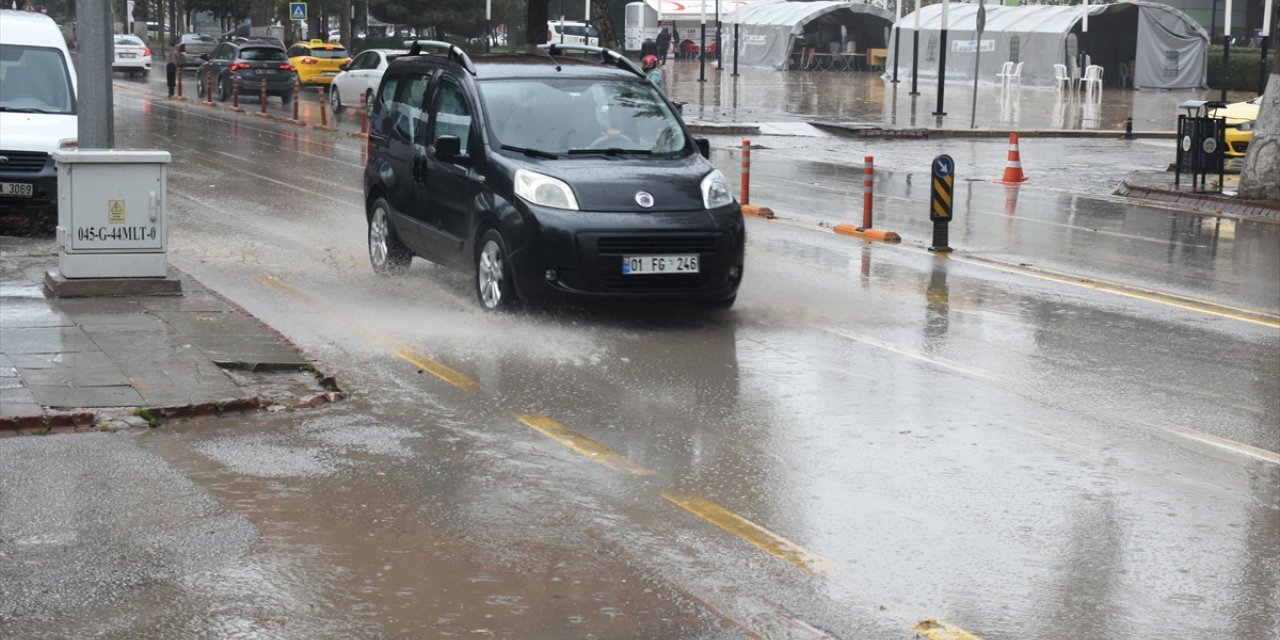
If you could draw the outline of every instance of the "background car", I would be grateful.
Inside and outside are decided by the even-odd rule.
[[[212,86],[214,99],[225,101],[231,98],[234,83],[239,82],[241,94],[260,95],[264,84],[268,94],[278,96],[285,105],[291,103],[297,80],[296,70],[289,62],[283,49],[270,44],[229,41],[218,44],[212,54],[206,54],[204,63],[197,69],[197,91],[201,98],[207,97]]]
[[[189,33],[180,35],[172,48],[171,59],[179,68],[200,66],[203,62],[201,56],[212,53],[217,45],[216,41],[212,36],[193,33]]]
[[[145,75],[149,73],[152,65],[152,57],[150,48],[137,36],[126,34],[116,34],[114,38],[114,56],[112,64],[112,71],[124,71],[132,75]]]
[[[332,80],[340,71],[342,65],[351,61],[346,50],[341,44],[329,43],[319,39],[313,39],[309,41],[296,43],[289,48],[288,53],[289,62],[297,69],[298,82],[302,85],[322,86],[331,84]]]
[[[1228,157],[1243,158],[1246,154],[1253,135],[1253,130],[1259,113],[1262,95],[1251,100],[1233,103],[1211,111],[1209,116],[1225,118],[1226,130],[1224,140],[1226,147],[1223,154]]]
[[[341,66],[341,71],[332,79],[332,89],[329,95],[330,106],[336,115],[348,106],[359,106],[361,95],[366,97],[366,109],[371,111],[373,97],[381,80],[388,63],[392,60],[406,54],[408,50],[392,49],[369,49],[360,53],[348,63]]]

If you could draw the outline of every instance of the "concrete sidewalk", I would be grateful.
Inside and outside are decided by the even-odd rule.
[[[19,434],[145,426],[158,419],[321,404],[342,398],[331,376],[320,374],[292,343],[180,272],[171,272],[182,284],[182,295],[58,298],[50,296],[44,284],[45,272],[58,264],[51,239],[0,236],[0,407],[0,437]]]

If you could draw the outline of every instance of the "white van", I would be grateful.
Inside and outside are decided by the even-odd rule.
[[[597,29],[592,25],[582,22],[557,20],[548,22],[548,43],[578,44],[580,45],[599,46],[599,34]]]
[[[24,217],[49,226],[56,222],[57,206],[56,169],[50,153],[60,149],[75,147],[78,133],[76,87],[76,74],[62,32],[50,17],[35,12],[0,9],[0,217]]]

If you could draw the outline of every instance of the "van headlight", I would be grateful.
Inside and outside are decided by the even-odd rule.
[[[547,207],[570,210],[580,210],[575,195],[568,185],[562,181],[545,175],[522,169],[517,169],[514,178],[514,191],[517,196],[533,204]]]
[[[1241,132],[1249,132],[1253,130],[1256,121],[1247,121],[1235,126],[1236,129]]]
[[[728,205],[733,203],[733,197],[730,192],[726,181],[722,173],[718,170],[714,170],[702,179],[701,188],[705,209],[713,209]]]

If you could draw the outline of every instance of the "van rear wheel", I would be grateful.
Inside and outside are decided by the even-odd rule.
[[[412,259],[411,251],[400,241],[389,219],[389,206],[383,197],[374,201],[370,213],[368,235],[370,259],[374,272],[380,275],[400,275],[406,272]]]

